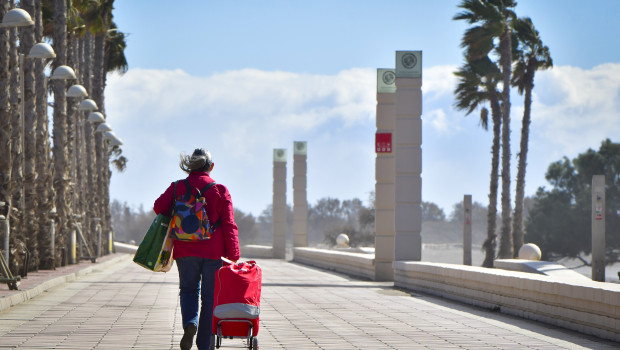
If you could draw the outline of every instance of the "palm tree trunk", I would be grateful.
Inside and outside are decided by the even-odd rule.
[[[21,144],[21,120],[19,106],[20,95],[19,60],[17,43],[18,41],[18,29],[14,28],[9,30],[9,43],[10,47],[9,52],[10,85],[9,105],[10,107],[10,116],[12,127],[11,141],[12,163],[12,176],[10,189],[12,198],[12,203],[19,208],[17,215],[13,216],[10,228],[11,233],[10,238],[10,245],[15,249],[18,244],[18,237],[23,237],[23,216],[24,212],[23,183],[23,173],[22,169],[24,158],[23,148]],[[10,257],[9,265],[15,274],[18,272],[22,262],[23,254],[17,254]],[[13,9],[15,6],[15,1],[11,0],[10,4]]]
[[[24,133],[25,137],[24,146],[25,163],[24,186],[25,206],[23,215],[24,219],[23,224],[27,249],[29,250],[30,256],[30,264],[29,269],[38,269],[39,263],[39,254],[38,239],[34,233],[38,231],[38,220],[35,219],[35,208],[38,197],[36,193],[35,184],[35,180],[37,176],[35,164],[37,135],[36,134],[37,121],[35,107],[35,84],[34,59],[23,59],[24,85]],[[30,49],[34,44],[35,38],[34,27],[28,26],[21,29],[20,53],[26,56]],[[34,0],[21,0],[21,7],[28,12],[35,19]]]
[[[95,137],[96,171],[97,175],[96,183],[96,187],[98,191],[97,196],[97,216],[100,220],[103,236],[107,236],[106,215],[106,208],[109,207],[108,183],[109,179],[109,168],[108,151],[101,133],[97,133]],[[98,106],[100,111],[104,114],[103,93],[105,85],[104,78],[105,70],[104,66],[105,40],[105,33],[99,33],[95,36],[94,51],[93,76],[92,86],[93,84],[93,98]]]
[[[67,144],[68,144],[67,131],[66,82],[63,80],[53,80],[54,102],[53,129],[53,153],[54,175],[54,188],[56,195],[55,199],[58,218],[56,241],[56,246],[60,249],[67,248],[69,229],[69,222],[72,216],[72,203],[69,191],[69,172]],[[66,4],[65,0],[54,0],[55,7],[54,14],[54,31],[53,36],[54,50],[57,56],[54,62],[53,68],[65,64],[66,60],[67,41],[66,36]],[[55,253],[55,261],[61,261],[60,250]]]
[[[10,224],[11,222],[9,213],[11,212],[12,200],[10,185],[12,176],[12,160],[11,143],[10,143],[12,131],[9,102],[10,82],[10,72],[8,63],[9,49],[9,29],[5,28],[0,28],[0,123],[0,154],[3,154],[0,158],[0,201],[5,203],[4,210],[0,211],[0,215],[4,215]],[[3,0],[0,9],[0,19],[3,18],[10,8],[9,1]]]
[[[76,122],[77,120],[77,116],[78,98],[66,98],[67,112],[67,141],[69,174],[71,179],[69,188],[70,190],[72,201],[72,210],[74,215],[79,215],[79,203],[77,181],[77,146],[77,138],[78,127]],[[76,40],[73,34],[69,34],[67,42],[67,65],[73,68],[76,73],[76,76],[79,76],[79,68],[76,63],[75,56],[75,46]]]
[[[82,111],[78,111],[76,115],[78,131],[77,136],[76,158],[77,160],[77,181],[78,197],[79,201],[77,205],[81,218],[83,233],[90,244],[93,242],[92,234],[89,223],[90,219],[85,208],[86,204],[85,171],[86,173],[85,162],[85,131],[86,127],[85,116],[86,112]],[[86,40],[84,34],[76,40],[76,58],[77,66],[80,67],[80,81],[85,88],[84,81],[86,80],[85,65],[85,55],[84,48]]]
[[[487,216],[487,238],[483,244],[485,252],[485,258],[482,265],[484,267],[493,267],[494,265],[496,246],[497,242],[496,237],[497,209],[499,161],[501,130],[501,122],[502,122],[500,106],[497,96],[493,94],[490,98],[491,111],[493,122],[492,162],[491,167],[489,201]]]
[[[96,161],[94,138],[94,128],[91,122],[86,122],[84,130],[85,140],[85,162],[86,166],[85,173],[85,195],[89,198],[97,198],[96,189],[96,172],[93,166]],[[84,38],[84,60],[82,64],[84,75],[82,82],[92,98],[93,88],[91,78],[92,73],[93,51],[93,44],[94,38],[88,31]],[[96,238],[95,235],[95,224],[93,218],[97,217],[96,212],[96,201],[87,199],[86,204],[87,217],[89,220],[86,224],[89,230],[92,234],[90,241],[94,243]]]
[[[36,116],[37,120],[36,127],[36,159],[35,164],[38,177],[36,183],[37,202],[36,215],[39,219],[39,227],[37,235],[39,243],[39,268],[44,269],[54,269],[53,251],[51,251],[50,222],[48,221],[54,201],[54,196],[52,178],[52,167],[50,155],[51,149],[49,139],[50,136],[48,128],[49,121],[47,114],[47,94],[46,79],[44,75],[45,64],[40,60],[36,60],[35,65],[36,89]],[[43,36],[42,7],[41,0],[35,0],[35,39],[38,43],[43,41]]]
[[[525,177],[526,171],[529,136],[529,130],[531,119],[531,111],[532,95],[534,72],[534,67],[528,67],[526,79],[530,82],[525,89],[524,102],[524,112],[522,122],[519,158],[517,176],[516,186],[515,205],[513,221],[514,251],[515,256],[518,255],[518,251],[524,243],[523,217],[524,205],[524,199]]]
[[[510,88],[511,66],[512,61],[511,56],[511,29],[507,27],[500,39],[500,60],[502,68],[503,81],[502,100],[502,184],[501,204],[502,214],[500,240],[499,257],[503,259],[509,259],[513,257],[513,238],[511,232],[511,213],[512,215],[510,192],[510,160],[511,156],[510,151]]]

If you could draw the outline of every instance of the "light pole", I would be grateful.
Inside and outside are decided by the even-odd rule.
[[[83,108],[78,108],[77,116],[78,115],[75,125],[75,133],[76,135],[73,141],[73,145],[74,151],[71,158],[72,180],[74,188],[73,193],[74,202],[73,205],[74,214],[79,212],[81,215],[81,209],[78,200],[78,193],[81,189],[81,185],[79,182],[78,172],[77,168],[80,166],[82,141],[83,130],[81,130],[82,124],[80,120],[79,115]],[[86,90],[82,85],[76,84],[69,87],[66,94],[67,98],[81,99],[79,106],[81,107],[88,95]]]
[[[83,118],[80,116],[81,112],[85,112],[89,115],[95,112],[98,108],[98,107],[95,101],[91,99],[83,99],[78,106],[78,126],[81,134],[79,139],[81,143],[79,149],[80,149],[82,158],[78,165],[80,169],[80,175],[78,179],[79,188],[83,191],[81,196],[83,199],[86,195],[84,183],[87,172],[85,168],[84,156],[86,151],[85,146],[84,133],[86,132],[85,125],[85,120],[88,118]],[[91,233],[92,226],[90,221],[91,217],[84,217],[82,221],[89,233]],[[97,239],[97,247],[95,257],[99,257],[101,249],[100,235]],[[82,201],[82,205],[79,209],[84,213],[86,204]],[[95,238],[90,234],[88,234],[89,240]],[[84,244],[88,244],[85,241]]]
[[[52,59],[56,57],[54,50],[48,43],[36,43],[30,50],[28,55],[19,54],[19,69],[20,91],[20,100],[19,104],[20,110],[20,123],[21,135],[20,142],[24,160],[21,162],[22,172],[22,176],[26,176],[25,171],[26,166],[25,141],[26,136],[25,117],[25,97],[26,99],[24,72],[24,61],[26,58],[45,59]],[[25,195],[21,195],[21,210],[25,210]]]

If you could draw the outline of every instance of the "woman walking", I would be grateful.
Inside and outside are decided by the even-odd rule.
[[[180,168],[188,174],[186,181],[173,182],[154,203],[154,210],[156,214],[172,215],[173,210],[176,200],[184,198],[189,188],[194,196],[204,196],[206,207],[206,212],[209,222],[216,228],[211,233],[209,239],[188,241],[175,239],[173,253],[173,258],[176,262],[179,273],[180,302],[184,334],[180,343],[180,349],[185,350],[191,349],[194,337],[197,332],[196,343],[199,350],[206,350],[210,347],[213,306],[213,297],[215,285],[215,273],[222,265],[221,257],[225,257],[233,261],[237,261],[240,255],[237,226],[234,221],[232,200],[227,188],[223,185],[215,183],[210,174],[214,166],[210,152],[203,149],[196,149],[191,156],[181,155]],[[201,304],[199,312],[199,297]]]

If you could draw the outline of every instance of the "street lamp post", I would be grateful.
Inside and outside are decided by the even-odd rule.
[[[83,99],[80,103],[78,107],[78,116],[79,116],[81,112],[85,112],[88,114],[93,113],[98,109],[97,105],[94,100],[90,99]],[[80,140],[80,150],[82,150],[85,145],[84,135],[85,129],[85,122],[86,118],[78,117],[78,122],[78,127],[81,133],[79,140]],[[82,159],[79,165],[81,177],[78,180],[80,190],[84,188],[84,178],[87,173]],[[92,226],[90,221],[90,217],[83,218],[83,223],[89,232],[91,232]],[[101,247],[100,237],[97,237],[97,246],[95,258],[100,256],[100,245]],[[84,198],[84,191],[82,195]],[[79,208],[83,210],[86,208]],[[92,235],[88,235],[92,238]]]
[[[82,206],[79,200],[83,198],[82,184],[80,180],[81,178],[81,171],[77,171],[83,162],[80,161],[82,157],[81,143],[83,132],[79,116],[80,112],[78,110],[73,132],[75,136],[73,140],[71,140],[73,147],[73,152],[71,155],[71,174],[73,190],[73,212],[75,221],[74,224],[80,235],[82,232],[81,228],[77,221],[84,221]],[[70,86],[66,93],[66,97],[79,100],[86,98],[88,94],[85,88],[82,85],[76,84],[71,86]],[[78,243],[76,239],[75,242],[73,233],[71,236],[71,250],[70,254],[72,258],[76,255],[75,251],[76,245],[78,249],[77,260],[78,262],[83,255],[82,250],[82,245]],[[74,113],[72,111],[68,113]],[[80,104],[84,101],[82,100]]]
[[[38,43],[32,47],[28,55],[19,54],[19,69],[20,91],[20,100],[19,104],[20,110],[20,125],[21,135],[20,140],[21,150],[23,154],[23,161],[21,162],[22,170],[22,176],[26,176],[25,141],[26,136],[25,117],[25,101],[26,97],[25,86],[24,61],[26,58],[37,59],[52,59],[56,57],[55,53],[50,45],[46,43]],[[21,196],[21,210],[25,210],[25,194]]]

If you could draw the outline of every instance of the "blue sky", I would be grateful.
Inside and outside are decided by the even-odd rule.
[[[161,0],[116,0],[113,15],[120,30],[128,34],[127,58],[131,69],[123,76],[109,75],[106,93],[106,116],[113,129],[124,142],[123,151],[129,160],[127,171],[112,175],[111,197],[147,209],[170,182],[183,176],[177,165],[179,154],[199,146],[211,149],[216,165],[212,177],[229,187],[236,207],[257,216],[271,201],[273,148],[289,149],[289,199],[292,195],[292,141],[308,141],[308,199],[311,204],[324,197],[367,199],[374,186],[375,68],[393,68],[396,50],[423,50],[423,200],[437,203],[448,213],[464,194],[472,194],[475,201],[487,204],[491,135],[479,126],[477,113],[467,116],[453,109],[454,71],[463,60],[459,42],[467,24],[451,20],[458,11],[458,1],[187,1],[175,3]],[[620,1],[520,0],[515,10],[519,16],[530,16],[551,51],[555,68],[536,75],[525,194],[532,195],[539,186],[546,186],[544,174],[548,165],[564,156],[573,157],[589,148],[597,149],[605,137],[620,143],[620,27],[613,24],[620,9]],[[515,91],[512,98],[512,163],[516,165],[523,100]],[[513,184],[517,169],[512,169]]]

